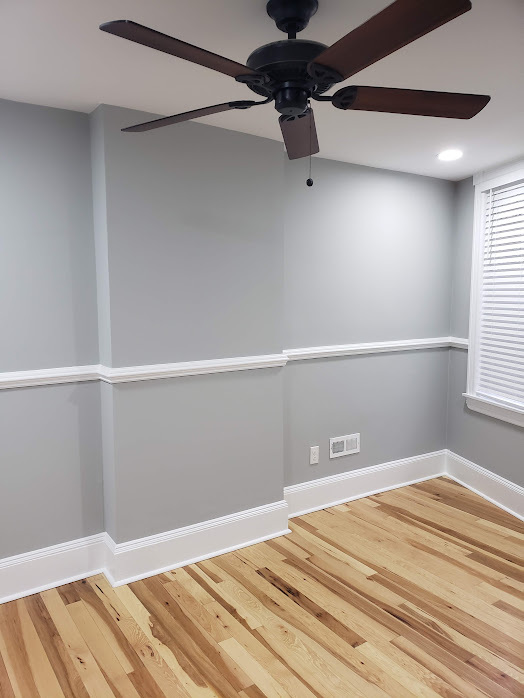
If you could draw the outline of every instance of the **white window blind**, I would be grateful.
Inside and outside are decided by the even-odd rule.
[[[495,401],[520,410],[524,409],[524,180],[500,186],[483,192],[483,247],[481,266],[477,326],[478,330],[474,374],[474,392],[479,397]]]

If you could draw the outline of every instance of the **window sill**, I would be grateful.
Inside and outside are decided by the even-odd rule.
[[[510,407],[501,403],[469,394],[464,392],[466,403],[469,409],[489,416],[497,419],[502,420],[524,428],[524,411],[517,408]]]

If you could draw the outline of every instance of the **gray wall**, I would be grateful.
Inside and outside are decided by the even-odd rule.
[[[120,133],[122,127],[151,117],[145,113],[105,106],[98,109],[102,116],[105,141],[105,164],[111,322],[112,366],[175,362],[279,352],[282,347],[282,192],[283,148],[274,141],[192,123],[142,134]]]
[[[88,119],[85,114],[0,100],[0,326],[3,332],[0,347],[0,372],[98,363],[97,320],[92,223],[90,151]]]
[[[104,123],[101,109],[96,109],[89,118],[92,180],[93,236],[95,252],[96,268],[96,284],[98,315],[98,334],[99,362],[106,366],[112,366],[109,267],[107,218],[106,171],[106,160],[105,156],[106,148]]]
[[[98,363],[97,316],[88,116],[83,114],[1,100],[0,111],[0,372],[92,364]],[[0,390],[0,558],[103,531],[103,499],[100,442],[99,386],[94,383]]]
[[[467,338],[469,333],[470,293],[472,256],[474,199],[474,190],[472,177],[454,184],[454,201],[452,245],[450,259],[450,268],[451,276],[450,281],[451,295],[450,332],[451,336]]]
[[[305,162],[289,162],[286,167],[286,193],[290,199],[285,234],[285,344],[287,348],[445,336],[449,335],[450,263],[454,187],[449,182],[314,158],[313,163],[314,187],[305,187]],[[448,351],[428,351],[316,360],[288,364],[285,371],[285,484],[289,485],[354,469],[444,448]],[[361,432],[361,453],[329,460],[329,437]],[[320,465],[309,466],[309,446],[320,445]]]
[[[471,181],[460,184],[314,159],[314,188],[306,188],[307,162],[288,162],[279,143],[195,123],[144,134],[122,134],[119,129],[151,115],[112,107],[100,107],[91,116],[1,101],[0,107],[2,226],[0,241],[0,313],[5,332],[0,347],[0,371],[98,363],[116,367],[280,352],[283,348],[467,334],[472,202]],[[81,384],[0,391],[0,530],[11,532],[0,539],[0,557],[107,530],[119,543],[282,499],[282,486],[446,447],[515,481],[520,481],[523,431],[464,409],[466,351],[426,350],[412,352],[295,362],[283,368],[115,385]],[[361,454],[328,460],[328,437],[359,431],[362,437]],[[320,465],[309,466],[310,445],[320,445]]]
[[[467,372],[467,351],[450,350],[447,423],[447,443],[450,450],[524,487],[524,429],[473,411],[467,408],[463,394],[466,390]],[[456,184],[455,219],[452,253],[452,300],[450,326],[452,336],[468,337],[473,227],[473,213],[474,191],[472,179],[467,179]]]
[[[458,350],[450,350],[447,441],[448,449],[502,476],[519,485],[524,486],[524,430],[520,427],[484,415],[467,408],[463,394],[466,389],[467,367],[467,352]]]
[[[98,383],[72,384],[0,390],[0,558],[87,536],[103,530],[103,490],[102,486],[99,391]]]
[[[288,198],[285,252],[285,345],[289,348],[348,343],[444,336],[449,332],[450,277],[449,258],[451,241],[453,184],[447,181],[364,167],[314,158],[313,163],[314,187],[305,187],[305,161],[288,162],[286,169],[286,194]]]
[[[284,153],[279,143],[192,123],[145,134],[121,133],[120,128],[152,116],[105,105],[91,115],[98,287],[100,294],[105,294],[101,334],[112,366],[137,365],[275,353],[282,351],[283,239],[282,198]],[[282,372],[277,369],[131,384],[102,388],[106,528],[118,543],[283,499],[283,403]]]
[[[446,387],[448,367],[448,350],[434,350],[325,359],[292,363],[285,367],[285,484],[290,485],[371,465],[439,450],[445,447],[446,429]],[[361,453],[329,460],[329,438],[356,432],[361,433]],[[320,460],[318,465],[309,465],[309,447],[313,445],[320,445]]]
[[[114,387],[115,431],[115,528],[110,533],[118,543],[281,500],[283,485],[282,368],[124,384]]]

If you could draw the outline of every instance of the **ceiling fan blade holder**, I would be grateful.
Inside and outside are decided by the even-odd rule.
[[[341,75],[344,80],[369,66],[471,9],[471,0],[397,0],[389,6],[343,37],[317,57],[308,68],[312,76],[322,74],[322,70],[330,69]]]
[[[343,110],[357,110],[460,119],[469,119],[476,115],[490,102],[490,96],[469,94],[390,88],[358,86],[348,86],[336,92],[332,99],[333,106]]]

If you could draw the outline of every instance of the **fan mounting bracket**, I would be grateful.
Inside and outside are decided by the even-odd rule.
[[[288,38],[296,39],[296,34],[306,28],[310,19],[316,12],[318,8],[318,0],[269,0],[267,3],[267,13],[275,22],[278,29],[288,34]]]

